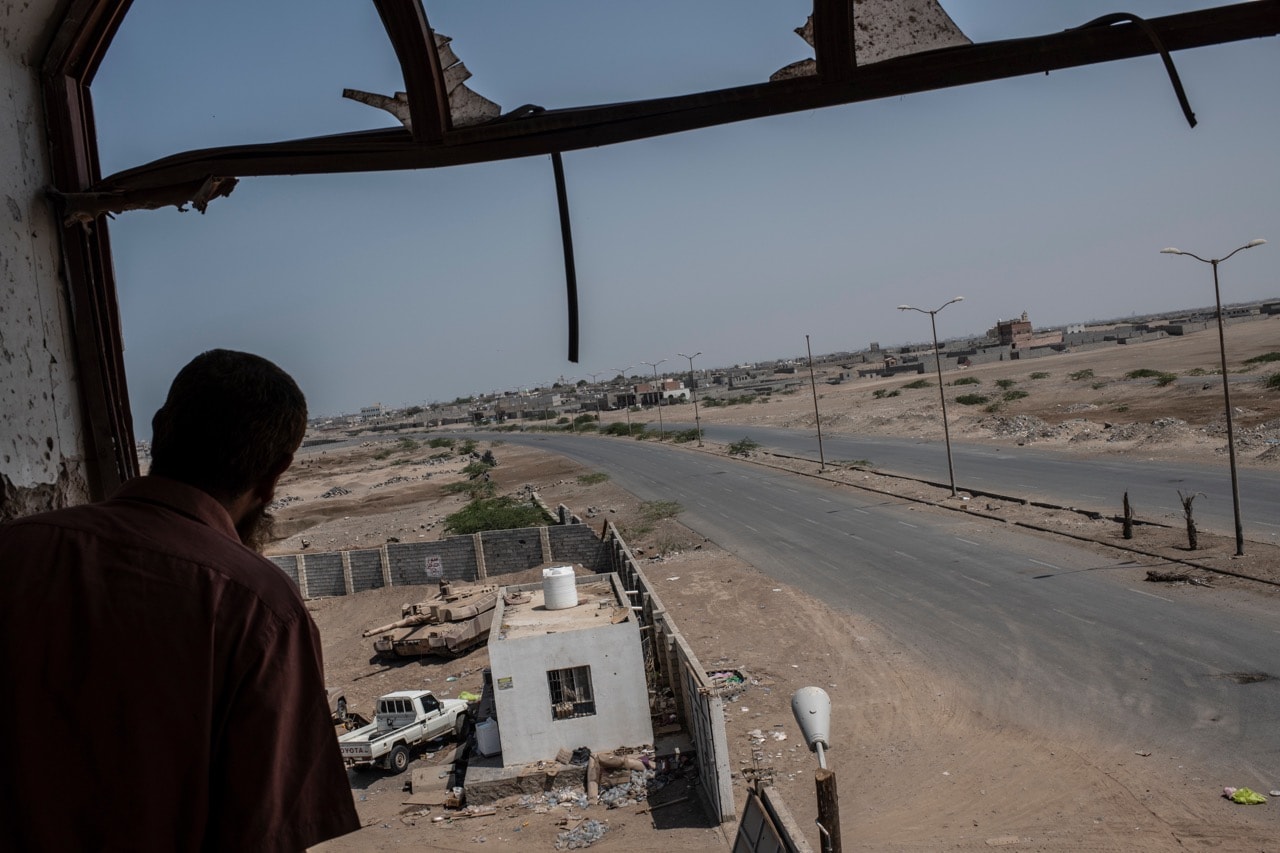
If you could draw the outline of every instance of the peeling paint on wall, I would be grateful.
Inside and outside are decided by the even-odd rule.
[[[88,487],[82,472],[77,468],[64,463],[59,466],[58,476],[53,482],[24,487],[15,485],[7,475],[0,474],[0,522],[56,508],[82,503],[87,500]]]
[[[58,227],[44,193],[50,179],[39,76],[32,63],[60,4],[46,0],[4,9],[6,38],[0,48],[0,185],[3,189],[3,203],[0,207],[0,413],[0,519],[84,501],[88,498],[78,391],[74,374],[73,342],[60,266]]]

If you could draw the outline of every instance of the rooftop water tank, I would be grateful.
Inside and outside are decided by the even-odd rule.
[[[555,566],[543,569],[543,581],[544,603],[547,610],[554,610],[572,608],[578,604],[578,598],[575,573],[572,566]]]

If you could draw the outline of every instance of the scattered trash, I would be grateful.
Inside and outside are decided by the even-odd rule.
[[[1269,795],[1275,797],[1280,797],[1280,790],[1271,790],[1270,792],[1269,790]]]
[[[1225,787],[1223,790],[1223,796],[1234,802],[1241,804],[1263,804],[1267,802],[1266,798],[1246,787],[1237,788]]]
[[[579,849],[588,847],[603,837],[608,828],[606,824],[590,818],[572,830],[558,834],[555,847],[559,849]]]
[[[1152,755],[1151,751],[1147,750],[1138,750],[1133,754],[1144,757],[1148,757]]]
[[[467,691],[463,691],[458,694],[458,698],[464,701],[471,702],[479,701],[481,697],[474,693]]]

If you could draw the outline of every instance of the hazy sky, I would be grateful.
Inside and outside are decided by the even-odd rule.
[[[122,214],[111,224],[131,397],[141,437],[178,367],[206,348],[255,350],[296,375],[315,415],[351,411],[378,401],[393,406],[549,383],[663,358],[663,371],[688,366],[676,353],[701,351],[699,368],[802,354],[809,333],[815,353],[928,340],[928,319],[895,305],[935,306],[958,294],[966,298],[939,315],[939,335],[958,338],[1025,311],[1036,326],[1212,304],[1211,269],[1191,259],[1158,254],[1167,245],[1215,258],[1256,237],[1272,239],[1220,267],[1226,302],[1280,295],[1280,42],[1271,38],[1173,54],[1200,125],[1188,128],[1157,56],[748,122],[565,155],[582,314],[581,364],[568,363],[563,261],[550,157],[424,171],[247,179],[202,215],[168,210]],[[397,62],[372,4],[353,0],[175,2],[136,0],[93,86],[104,175],[182,150],[394,126],[389,114],[340,98],[344,86],[389,94],[403,87]],[[617,102],[754,83],[813,52],[794,32],[811,8],[802,0],[653,0],[649,2],[426,0],[428,17],[474,74],[468,85],[508,110],[528,102],[550,108]],[[942,0],[956,22],[975,42],[1061,31],[1120,8],[1149,17],[1212,6],[1208,1]]]

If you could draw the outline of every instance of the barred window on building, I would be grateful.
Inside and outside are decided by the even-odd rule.
[[[547,671],[551,700],[553,720],[562,720],[594,715],[596,710],[589,666],[576,667]]]

